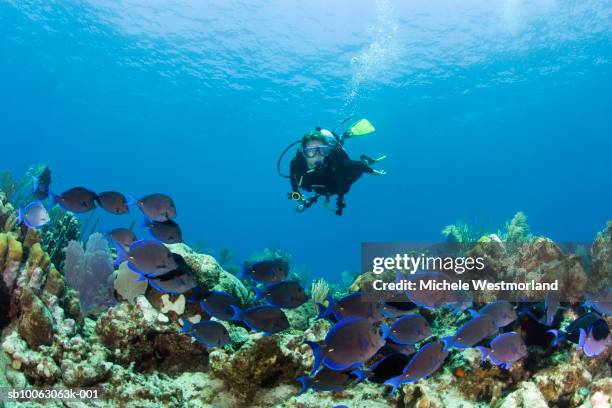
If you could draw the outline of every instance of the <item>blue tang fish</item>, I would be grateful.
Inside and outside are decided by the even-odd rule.
[[[68,211],[76,213],[83,213],[96,209],[95,203],[98,195],[90,190],[82,187],[75,187],[64,192],[60,195],[50,193],[52,206],[56,204]]]
[[[243,311],[236,306],[230,305],[234,313],[231,320],[241,320],[252,330],[262,332],[267,336],[273,334],[286,330],[290,327],[287,317],[281,309],[277,307],[269,305],[256,306]]]
[[[492,363],[503,368],[510,369],[513,363],[525,356],[527,352],[525,344],[521,336],[514,332],[510,332],[499,335],[491,341],[490,348],[482,346],[477,347],[481,352],[483,357],[482,362],[488,357]]]
[[[361,292],[355,292],[336,301],[330,296],[328,296],[328,306],[319,315],[317,319],[329,317],[333,315],[337,321],[350,317],[360,317],[366,319],[370,322],[373,323],[381,321],[383,318],[382,310],[383,306],[380,302],[371,301],[363,298]]]
[[[135,202],[139,209],[140,209],[147,219],[154,221],[163,222],[176,217],[177,213],[176,207],[171,197],[165,194],[155,193],[143,197]]]
[[[444,349],[444,344],[440,342],[431,342],[422,347],[411,359],[404,369],[401,375],[391,378],[383,383],[392,386],[391,395],[395,393],[398,387],[402,384],[419,381],[433,374],[442,364],[448,355],[448,351]]]
[[[469,311],[473,317],[484,314],[488,315],[493,319],[495,323],[498,328],[502,328],[510,324],[515,321],[518,317],[516,312],[513,307],[509,302],[504,300],[500,300],[489,304],[484,306],[476,313],[473,309],[469,309]]]
[[[199,343],[209,348],[218,347],[222,347],[230,343],[230,337],[228,332],[224,325],[216,321],[208,320],[193,324],[186,320],[183,320],[183,326],[180,332],[184,334],[188,334],[194,338]]]
[[[487,314],[483,314],[473,318],[459,328],[454,336],[445,337],[443,340],[446,349],[452,347],[462,349],[469,348],[486,338],[490,337],[498,332],[498,328],[495,323],[492,317]]]
[[[585,293],[586,300],[583,305],[584,307],[591,308],[595,310],[600,314],[604,316],[608,316],[612,315],[612,287],[606,290],[596,294]]]
[[[115,247],[120,246],[124,252],[130,251],[129,250],[130,245],[137,241],[137,237],[133,231],[127,228],[115,228],[107,234],[109,238],[113,243]]]
[[[348,371],[336,371],[325,367],[320,370],[312,377],[308,377],[304,376],[297,378],[297,381],[301,383],[302,387],[298,395],[302,394],[310,388],[316,391],[326,391],[335,392],[344,390],[348,386],[355,381],[354,375]]]
[[[100,193],[96,195],[96,201],[102,209],[112,214],[119,215],[125,214],[129,212],[128,202],[125,196],[119,192],[113,191],[106,191]]]
[[[292,281],[280,281],[282,282],[273,283],[268,285],[262,289],[255,287],[250,287],[256,294],[255,302],[265,297],[268,302],[272,305],[283,308],[295,308],[300,306],[306,302],[308,298],[305,291],[298,282]]]
[[[383,338],[390,338],[393,342],[404,345],[412,345],[422,341],[432,335],[431,329],[427,320],[418,314],[411,314],[402,317],[393,322],[389,328],[384,324],[380,325],[383,332]]]
[[[198,286],[191,272],[178,275],[170,276],[163,275],[160,277],[151,278],[147,279],[149,284],[155,289],[162,293],[177,294],[182,294]]]
[[[582,349],[588,357],[599,355],[606,349],[610,330],[608,325],[605,320],[593,313],[589,312],[582,315],[566,327],[565,330],[548,330],[556,337],[553,341],[553,346],[556,346],[565,340],[577,344],[577,349]]]
[[[368,320],[360,317],[348,317],[335,324],[327,334],[323,345],[309,341],[305,342],[313,349],[314,361],[312,373],[316,371],[321,363],[330,368],[337,371],[355,369],[374,356],[385,343],[378,329],[371,324]]]
[[[280,282],[287,278],[288,274],[289,266],[285,261],[279,260],[265,260],[251,264],[247,262],[243,265],[242,277],[248,277],[258,283],[266,284]]]
[[[140,240],[131,244],[127,252],[121,246],[117,246],[117,258],[114,264],[119,264],[124,261],[128,260],[128,266],[135,272],[148,276],[159,276],[176,269],[178,266],[174,256],[164,244],[158,241],[152,240]]]
[[[367,370],[356,370],[352,372],[359,377],[358,378],[357,382],[360,382],[366,379],[371,382],[382,384],[394,377],[401,375],[404,369],[409,362],[411,357],[408,355],[401,353],[394,353],[386,356],[374,364]]]
[[[209,291],[203,293],[203,298],[200,302],[201,308],[209,315],[221,320],[231,320],[234,314],[234,311],[231,306],[239,307],[240,303],[236,297],[228,293],[220,291]]]
[[[40,228],[50,222],[50,217],[46,209],[43,204],[39,201],[34,201],[26,206],[25,208],[18,208],[18,223],[23,223],[30,228],[37,229],[35,228]]]

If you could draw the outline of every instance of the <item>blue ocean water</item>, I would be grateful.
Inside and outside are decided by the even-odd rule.
[[[212,248],[231,247],[239,260],[264,247],[282,248],[293,255],[294,266],[307,268],[315,275],[339,282],[341,270],[358,271],[360,243],[375,241],[433,241],[441,239],[440,230],[460,218],[499,228],[519,210],[526,212],[533,232],[560,241],[591,241],[611,217],[612,181],[609,156],[612,149],[612,3],[606,0],[564,1],[559,0],[449,1],[258,1],[116,0],[51,2],[0,0],[0,167],[21,175],[32,163],[47,163],[53,171],[53,190],[62,191],[79,184],[97,191],[112,189],[138,196],[161,191],[174,197],[187,243],[205,240]],[[365,116],[378,128],[375,134],[346,142],[351,156],[387,154],[384,177],[363,176],[350,190],[344,216],[338,217],[318,205],[300,214],[286,197],[290,183],[276,174],[276,161],[283,148],[317,125],[332,128],[348,116],[355,120]],[[136,214],[119,217],[102,216],[105,229],[129,224]],[[283,164],[286,172],[293,150]]]

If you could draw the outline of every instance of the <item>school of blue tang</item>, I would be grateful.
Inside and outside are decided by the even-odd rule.
[[[311,372],[296,379],[302,386],[300,394],[310,389],[317,391],[339,391],[363,381],[389,385],[391,395],[403,384],[415,382],[430,376],[441,368],[452,349],[476,348],[481,351],[482,359],[507,370],[528,354],[524,339],[514,330],[520,315],[546,328],[551,338],[550,347],[558,347],[566,342],[573,343],[576,349],[591,357],[601,354],[609,345],[610,328],[603,317],[612,315],[612,288],[600,293],[585,294],[584,313],[564,328],[553,328],[564,308],[555,293],[548,293],[543,303],[514,304],[503,300],[484,305],[476,311],[470,300],[439,292],[439,298],[432,298],[429,292],[409,291],[401,308],[394,302],[374,301],[364,298],[361,292],[354,292],[340,299],[327,298],[327,305],[318,304],[320,313],[317,318],[330,320],[333,324],[322,342],[305,341],[311,347],[314,360]],[[75,187],[56,195],[50,190],[51,172],[47,167],[34,181],[32,194],[36,200],[19,210],[19,221],[31,228],[40,228],[51,220],[43,203],[48,197],[51,203],[78,214],[94,210],[97,206],[114,215],[126,214],[135,205],[144,215],[143,227],[149,230],[152,239],[138,239],[130,228],[117,228],[107,234],[117,250],[116,266],[123,262],[138,276],[136,280],[146,280],[155,290],[170,294],[181,294],[191,291],[188,302],[197,303],[210,319],[194,323],[184,320],[181,332],[192,337],[207,348],[222,347],[230,343],[230,334],[221,321],[243,324],[251,330],[269,336],[289,329],[290,325],[283,309],[297,308],[307,301],[307,294],[300,284],[288,279],[289,265],[276,259],[266,260],[244,265],[241,278],[252,282],[256,305],[245,309],[234,295],[219,291],[200,291],[190,270],[180,255],[171,252],[165,244],[183,242],[180,227],[174,220],[177,216],[177,209],[171,197],[157,192],[135,200],[115,191],[96,193],[84,187]],[[469,313],[469,319],[450,336],[439,339],[432,336],[431,322],[419,313],[419,309],[433,309],[441,307],[449,308],[453,313]],[[439,272],[419,272],[410,279],[416,280],[440,278]]]

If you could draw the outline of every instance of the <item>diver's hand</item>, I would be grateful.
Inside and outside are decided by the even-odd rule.
[[[371,174],[375,176],[382,176],[387,174],[385,170],[373,169],[372,173]]]

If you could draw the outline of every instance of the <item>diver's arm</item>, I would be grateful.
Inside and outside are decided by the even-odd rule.
[[[341,166],[346,169],[348,169],[352,171],[357,171],[363,173],[373,173],[373,168],[372,168],[362,161],[353,160],[349,159],[346,159],[341,162]]]

